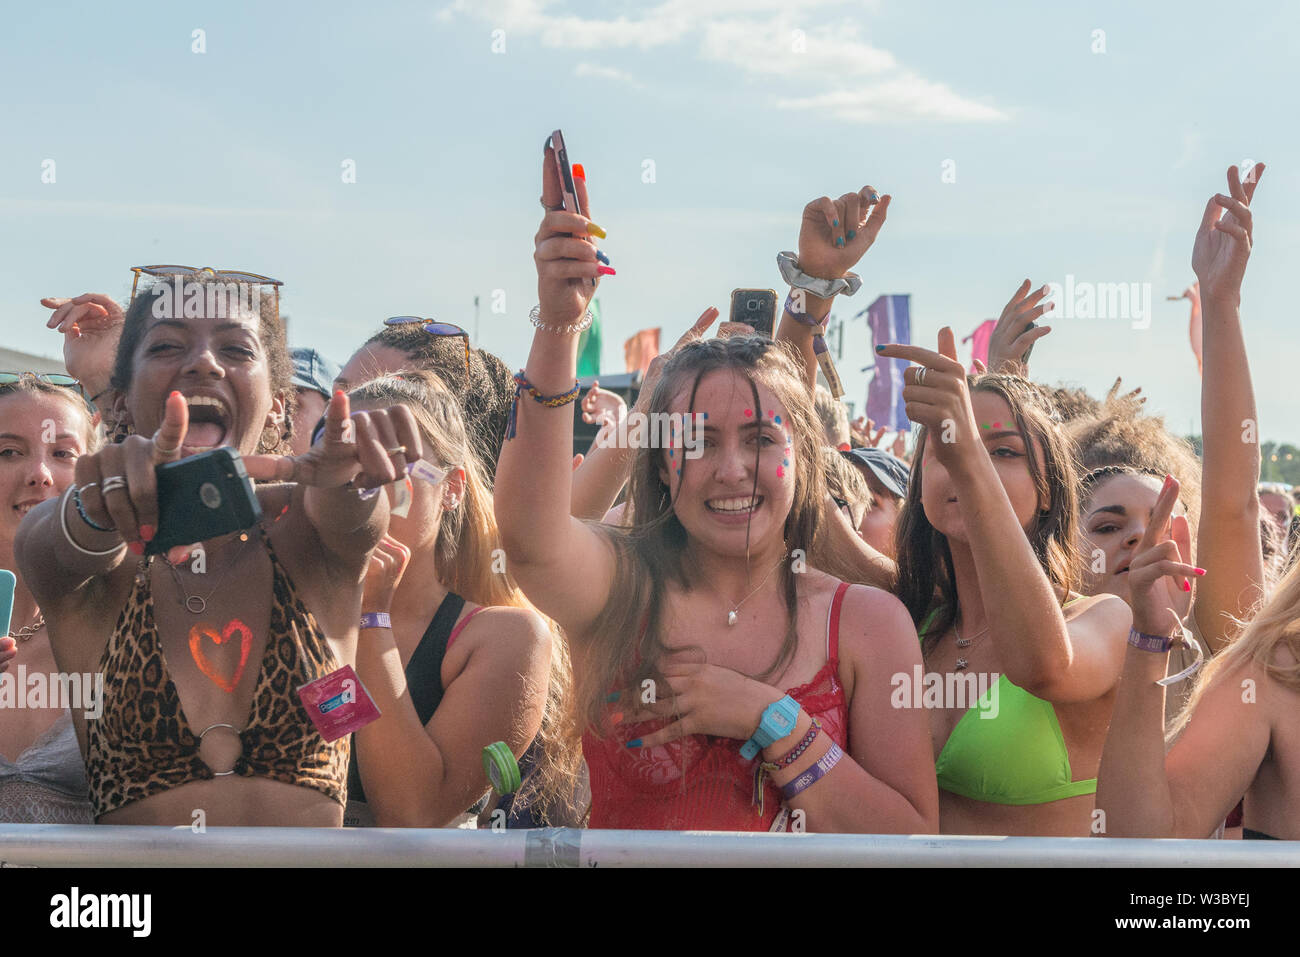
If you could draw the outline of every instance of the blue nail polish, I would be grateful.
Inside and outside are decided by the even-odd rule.
[[[608,257],[602,252],[604,251],[596,250],[596,256],[598,261],[606,265],[610,265],[610,261]]]
[[[642,743],[642,739],[638,738],[627,742],[626,747],[630,749],[636,748],[640,747]]]
[[[621,692],[616,691],[606,696],[606,701],[611,703],[616,702],[620,699]]]
[[[838,227],[839,223],[838,219],[833,219],[832,224],[833,227]]]
[[[883,353],[885,346],[883,345],[877,345],[874,350],[878,353]]]
[[[845,243],[845,239],[842,237],[836,238],[836,247],[844,247]]]
[[[849,230],[847,233],[847,238],[851,240],[856,236],[856,230]]]

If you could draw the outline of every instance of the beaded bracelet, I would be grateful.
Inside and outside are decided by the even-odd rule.
[[[591,309],[587,309],[585,317],[567,325],[561,326],[552,326],[545,324],[541,317],[541,307],[539,303],[530,311],[529,316],[531,322],[538,330],[558,334],[567,334],[580,333],[590,327],[595,319]]]
[[[785,800],[789,801],[821,779],[827,773],[843,758],[843,750],[833,742],[830,749],[810,768],[782,787],[782,794]]]
[[[73,484],[71,496],[74,506],[83,522],[93,529],[103,532],[108,532],[117,531],[116,527],[108,527],[102,526],[92,520],[86,512],[83,506],[81,498],[81,488]]]
[[[581,390],[579,384],[576,380],[572,388],[566,392],[548,396],[544,395],[529,382],[523,369],[513,376],[516,386],[512,403],[507,425],[505,440],[511,440],[516,436],[518,406],[522,393],[526,392],[537,402],[548,408],[559,408],[576,401]]]

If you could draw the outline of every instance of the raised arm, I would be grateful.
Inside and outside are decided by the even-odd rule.
[[[1202,508],[1197,539],[1197,558],[1210,573],[1198,588],[1193,608],[1196,622],[1211,654],[1224,648],[1237,631],[1232,618],[1245,619],[1262,596],[1263,562],[1259,531],[1257,486],[1260,470],[1259,433],[1250,371],[1240,320],[1240,290],[1253,242],[1251,200],[1264,167],[1258,163],[1244,185],[1235,166],[1228,168],[1229,195],[1216,195],[1208,201],[1195,241],[1192,263],[1200,281],[1203,329],[1202,426],[1204,445],[1202,459]]]
[[[1054,303],[1042,301],[1049,291],[1046,285],[1031,293],[1029,279],[1025,279],[1004,308],[989,340],[989,356],[987,369],[995,373],[1008,374],[1028,378],[1028,358],[1035,342],[1052,331],[1050,326],[1038,327],[1035,321],[1054,307]]]
[[[548,208],[534,242],[541,316],[524,373],[528,386],[517,391],[514,414],[499,460],[494,493],[494,507],[510,572],[535,605],[565,628],[571,639],[583,635],[605,604],[612,584],[613,549],[599,534],[571,514],[573,417],[567,405],[544,404],[538,397],[562,397],[576,387],[577,333],[565,329],[583,320],[600,272],[596,251],[587,238],[605,231],[586,217],[563,209],[553,150],[547,147],[544,158],[542,203]],[[585,178],[574,181],[582,207],[590,212]]]

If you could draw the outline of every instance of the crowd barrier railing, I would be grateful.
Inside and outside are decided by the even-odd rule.
[[[1268,841],[862,835],[553,829],[507,831],[426,829],[342,829],[213,827],[199,833],[187,827],[24,825],[0,824],[0,866],[71,867],[599,867],[937,867],[1300,867],[1300,842]]]

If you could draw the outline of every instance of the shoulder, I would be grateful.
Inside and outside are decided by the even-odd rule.
[[[527,655],[550,646],[552,635],[546,620],[534,610],[507,606],[482,606],[467,602],[457,625],[460,631],[456,638],[456,646],[464,648],[467,654],[490,643],[494,655],[511,656],[511,652]]]
[[[887,662],[892,665],[902,660],[909,662],[922,659],[915,625],[902,602],[889,592],[868,585],[852,584],[845,591],[840,613],[839,642],[841,659],[869,666]]]
[[[1063,614],[1072,634],[1081,629],[1100,636],[1112,637],[1116,635],[1126,639],[1132,620],[1132,613],[1128,604],[1118,596],[1110,594],[1101,594],[1095,596],[1076,598],[1063,609]]]

